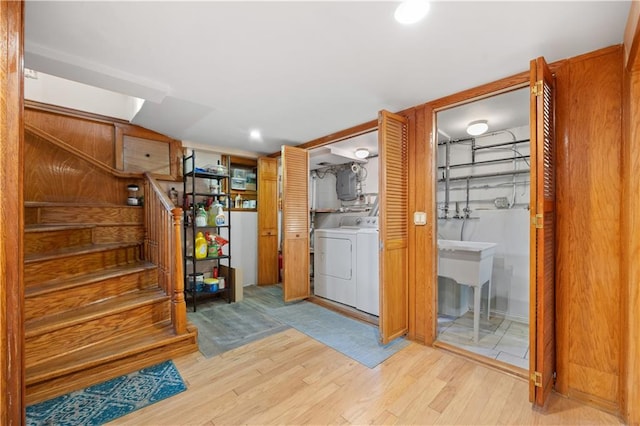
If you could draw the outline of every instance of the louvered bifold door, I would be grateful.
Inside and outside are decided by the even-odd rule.
[[[555,218],[555,116],[554,99],[555,89],[553,77],[543,57],[531,61],[531,155],[531,225],[530,242],[531,246],[530,293],[531,297],[530,340],[530,399],[535,405],[543,406],[554,384],[555,360]]]
[[[279,282],[278,249],[278,210],[277,206],[278,196],[278,159],[265,157],[258,158],[258,178],[257,205],[258,227],[258,264],[257,285],[271,285]]]
[[[408,329],[408,167],[408,149],[407,145],[408,125],[407,118],[381,110],[379,117],[379,163],[380,169],[379,180],[380,268],[380,316],[379,323],[381,342],[385,344],[394,339],[407,333]]]
[[[282,279],[283,293],[285,302],[308,298],[310,289],[309,278],[309,219],[308,196],[308,150],[287,146],[282,146],[282,173],[283,177],[282,216],[283,268]]]

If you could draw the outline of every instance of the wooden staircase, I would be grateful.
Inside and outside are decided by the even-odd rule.
[[[132,206],[27,202],[25,208],[24,262],[26,399],[28,404],[40,401],[93,384],[187,353],[197,350],[197,329],[187,324],[187,332],[179,335],[174,331],[171,315],[171,297],[158,284],[158,267],[142,259],[144,229],[143,208]]]

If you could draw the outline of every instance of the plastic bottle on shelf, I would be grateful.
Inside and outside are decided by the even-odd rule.
[[[216,224],[216,225],[221,226],[225,224],[226,220],[223,208],[221,204],[217,204],[216,206],[217,210],[216,219],[215,218]]]
[[[195,255],[196,259],[206,259],[208,251],[208,246],[207,241],[202,232],[197,232],[195,240]]]
[[[240,195],[241,194],[237,194],[235,198],[235,208],[241,208],[242,206],[242,199]]]
[[[178,192],[174,187],[170,187],[172,188],[168,191],[168,195],[174,206],[178,206]]]
[[[195,222],[197,227],[203,227],[207,226],[207,214],[203,207],[199,207],[197,212],[196,215]]]
[[[209,210],[207,212],[207,225],[210,226],[216,226],[216,220],[217,210],[214,205],[210,205]]]

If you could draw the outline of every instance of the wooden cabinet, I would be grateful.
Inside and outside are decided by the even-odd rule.
[[[125,135],[123,141],[123,152],[124,170],[132,172],[149,172],[160,175],[170,175],[170,145],[166,142],[134,137]]]
[[[232,210],[251,211],[256,211],[258,203],[257,172],[258,162],[254,159],[233,156],[229,156],[229,191],[231,195],[230,206]]]

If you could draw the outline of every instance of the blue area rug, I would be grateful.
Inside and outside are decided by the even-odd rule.
[[[308,302],[299,302],[285,307],[271,310],[270,314],[281,321],[370,368],[374,367],[409,344],[404,338],[398,338],[385,345],[379,344],[379,332],[377,327],[366,323],[349,318],[330,310]]]
[[[186,386],[172,361],[167,361],[160,364],[150,367],[77,391],[36,404],[27,407],[26,412],[27,425],[54,425],[58,426],[69,425],[100,425],[144,407],[177,394],[186,390]]]
[[[200,308],[197,313],[188,313],[189,319],[199,328],[198,338],[200,351],[208,358],[291,327],[332,348],[370,368],[374,367],[409,344],[404,338],[398,338],[386,345],[380,345],[377,327],[345,316],[315,304],[304,301],[286,304],[283,301],[281,286],[252,286],[244,287],[244,300],[233,304],[212,303]]]

